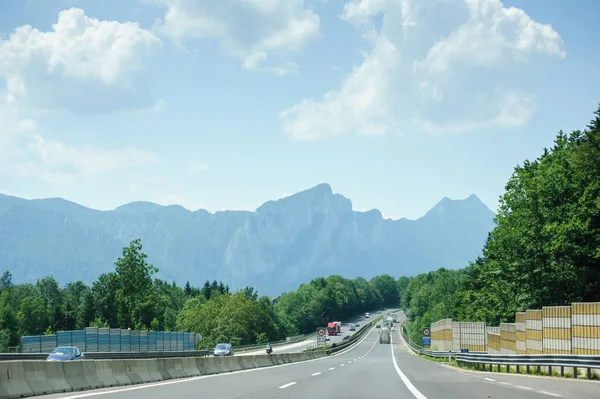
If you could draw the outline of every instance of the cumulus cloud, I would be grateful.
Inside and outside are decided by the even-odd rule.
[[[345,4],[341,18],[361,31],[370,48],[363,56],[362,60],[342,82],[339,88],[325,93],[322,100],[306,99],[280,113],[284,131],[293,138],[301,140],[318,140],[350,132],[369,134],[401,133],[411,131],[434,133],[462,132],[486,127],[514,127],[522,125],[530,119],[535,106],[535,97],[528,89],[528,79],[545,61],[565,58],[564,42],[552,26],[533,21],[523,10],[504,6],[500,0],[350,0]]]
[[[0,93],[0,154],[0,171],[19,178],[32,178],[52,183],[66,183],[75,182],[82,177],[90,177],[124,168],[143,166],[158,163],[157,156],[150,152],[143,151],[133,148],[114,148],[108,149],[89,147],[74,147],[62,142],[45,138],[41,133],[39,128],[33,120],[23,117],[6,94]]]
[[[152,107],[154,102],[147,91],[147,85],[140,85],[140,74],[148,57],[160,51],[161,41],[151,32],[132,22],[102,21],[87,16],[82,9],[72,8],[59,13],[57,22],[52,25],[52,30],[44,32],[27,25],[18,28],[5,40],[0,40],[0,78],[5,80],[9,96],[26,104],[45,109],[65,108],[78,112],[98,112],[125,109]]]
[[[230,54],[241,59],[243,68],[255,70],[267,70],[283,76],[296,69],[297,65],[288,59],[289,55],[300,50],[310,41],[319,36],[320,19],[317,14],[308,8],[305,0],[156,0],[167,7],[164,19],[159,25],[158,30],[161,34],[177,40],[194,39],[214,39]]]
[[[160,40],[134,23],[122,23],[111,21],[101,21],[87,17],[82,10],[76,8],[60,12],[51,32],[42,32],[30,26],[22,26],[5,40],[0,39],[0,84],[3,80],[6,86],[0,90],[0,171],[13,177],[38,179],[53,183],[64,183],[76,181],[81,177],[89,177],[123,168],[152,164],[158,162],[155,154],[132,148],[115,148],[75,147],[47,136],[30,115],[56,108],[64,108],[76,111],[121,109],[123,103],[129,102],[124,108],[148,104],[148,99],[140,94],[136,85],[137,72],[143,68],[143,60],[160,47]]]

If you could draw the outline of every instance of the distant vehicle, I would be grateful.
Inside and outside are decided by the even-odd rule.
[[[363,317],[368,318],[370,317],[370,315],[368,312],[364,314],[366,315]]]
[[[356,330],[355,326],[351,326],[349,330],[350,331],[356,331]]]
[[[76,347],[57,347],[50,353],[46,360],[49,361],[66,361],[83,360],[85,357],[83,353]]]
[[[221,344],[217,344],[213,352],[214,356],[232,356],[234,355],[234,351],[231,344],[227,343],[219,343]]]
[[[388,344],[391,342],[390,337],[390,329],[386,327],[381,330],[380,339],[380,344]]]
[[[377,323],[376,328],[381,328],[381,326],[382,325],[378,324]]]
[[[339,322],[329,322],[327,328],[327,335],[338,335],[341,331],[341,323]]]
[[[358,324],[357,322],[355,325],[355,328],[359,328],[360,326],[359,322]]]

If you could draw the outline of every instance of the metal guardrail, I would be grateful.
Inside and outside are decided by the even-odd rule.
[[[272,347],[277,347],[304,341],[312,337],[316,336],[316,332],[314,333],[307,334],[303,336],[298,336],[294,339],[288,340],[283,340],[272,342],[270,342]],[[235,353],[241,353],[259,350],[263,350],[266,346],[266,342],[265,344],[258,344],[252,345],[238,346],[233,348]]]
[[[577,379],[578,373],[578,369],[587,369],[588,380],[592,378],[592,369],[600,369],[600,356],[593,355],[547,354],[490,354],[486,352],[474,352],[464,353],[431,351],[412,343],[407,335],[403,324],[402,327],[402,337],[411,350],[415,353],[420,355],[424,355],[436,358],[455,358],[459,366],[466,364],[472,364],[479,370],[492,370],[492,366],[497,365],[500,372],[500,366],[506,366],[507,373],[510,373],[511,366],[515,366],[517,373],[520,372],[520,367],[524,366],[528,372],[531,367],[536,367],[539,372],[542,367],[548,367],[551,375],[553,368],[560,368],[560,374],[564,376],[564,367],[573,368],[573,377]],[[485,365],[489,365],[488,369]]]
[[[84,353],[86,360],[105,360],[112,359],[116,360],[127,359],[146,359],[161,358],[184,357],[202,357],[209,356],[210,351],[206,350],[201,350],[197,351],[180,351],[158,352],[88,352]],[[48,357],[48,353],[9,353],[7,354],[0,354],[0,361],[19,360],[19,361],[30,360],[44,360]]]
[[[521,366],[525,366],[528,370],[532,367],[537,367],[538,371],[543,367],[548,367],[551,375],[553,367],[560,368],[560,372],[564,377],[564,368],[574,368],[573,378],[577,378],[579,368],[587,369],[588,377],[591,379],[592,369],[600,369],[600,356],[592,355],[582,355],[540,354],[526,354],[522,355],[510,354],[491,354],[469,353],[461,353],[456,355],[456,359],[459,365],[462,363],[475,364],[476,368],[486,371],[485,365],[489,365],[490,372],[493,365],[497,365],[500,372],[500,365],[505,365],[508,373],[510,370],[510,366],[516,366],[518,373]]]

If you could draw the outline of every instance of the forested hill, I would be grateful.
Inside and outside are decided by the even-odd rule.
[[[101,274],[110,270],[122,247],[137,237],[141,239],[153,264],[159,268],[159,278],[184,284],[186,280],[197,282],[206,279],[227,281],[233,289],[252,285],[265,294],[278,295],[318,276],[336,274],[348,277],[362,276],[369,278],[377,274],[410,275],[442,267],[461,268],[478,255],[493,224],[493,213],[474,195],[462,200],[444,199],[418,220],[385,220],[379,211],[355,212],[349,199],[334,193],[329,185],[322,184],[310,189],[282,199],[265,203],[254,212],[228,211],[212,214],[204,210],[192,212],[178,206],[164,206],[143,202],[130,203],[111,211],[97,211],[60,199],[27,200],[0,195],[0,269],[11,270],[15,282],[32,282],[50,275],[62,284],[77,280],[90,284]]]
[[[497,326],[499,322],[514,322],[514,312],[582,301],[589,302],[600,301],[600,106],[595,113],[595,117],[584,130],[577,130],[567,134],[561,131],[557,135],[552,148],[543,149],[536,160],[526,160],[516,168],[506,185],[506,191],[501,198],[497,222],[484,247],[482,255],[465,269],[457,271],[443,270],[420,275],[410,280],[402,295],[402,306],[410,310],[409,316],[414,322],[411,326],[415,338],[422,327],[445,317],[466,321],[485,321]]]
[[[310,332],[334,319],[345,320],[366,311],[371,311],[386,306],[398,306],[401,281],[386,275],[377,276],[369,281],[363,278],[347,279],[336,275],[325,278],[318,278],[278,298],[275,302],[250,287],[234,291],[224,282],[208,281],[201,287],[195,287],[188,283],[180,286],[156,278],[156,269],[150,264],[139,240],[135,240],[124,248],[112,271],[102,274],[90,287],[80,281],[74,281],[61,288],[53,277],[46,277],[33,284],[13,284],[10,272],[5,272],[0,278],[0,352],[6,351],[8,346],[17,345],[20,336],[46,334],[58,331],[82,329],[88,326],[129,328],[141,330],[196,332],[203,335],[202,347],[210,347],[219,342],[230,342],[235,345],[262,343]]]

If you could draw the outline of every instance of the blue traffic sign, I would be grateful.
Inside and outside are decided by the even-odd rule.
[[[422,345],[431,345],[431,337],[422,337]]]

